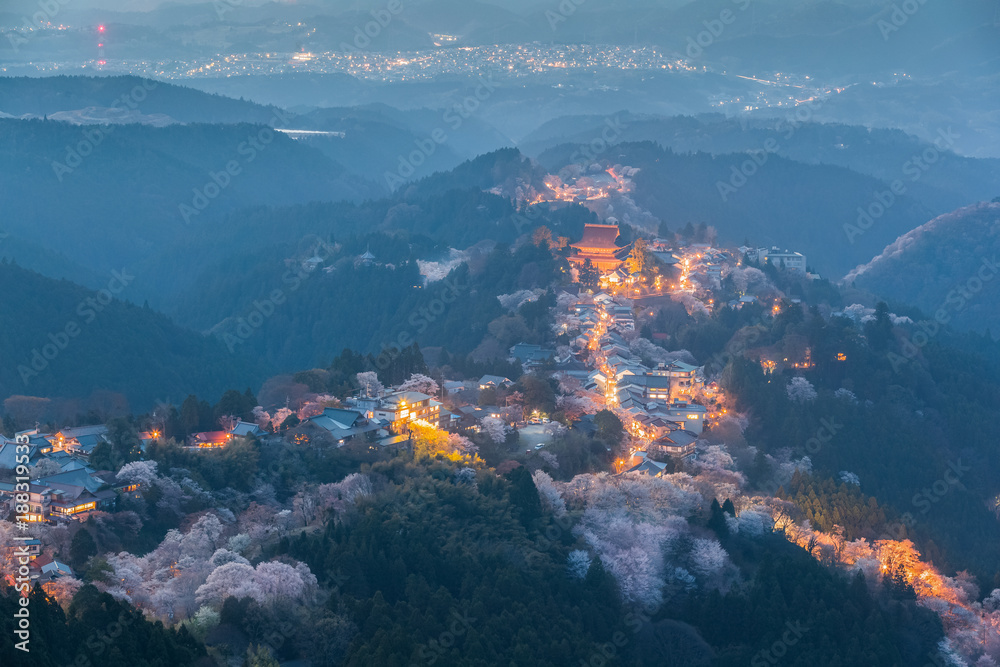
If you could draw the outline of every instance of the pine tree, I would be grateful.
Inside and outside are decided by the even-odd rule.
[[[86,560],[97,553],[97,545],[90,532],[86,528],[81,528],[74,536],[71,542],[70,549],[70,558],[75,566],[80,566],[84,564]]]

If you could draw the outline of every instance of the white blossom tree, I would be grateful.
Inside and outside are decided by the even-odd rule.
[[[541,470],[533,472],[532,477],[542,503],[544,507],[558,517],[565,515],[566,511],[566,506],[558,488],[555,485],[551,476]]]
[[[314,594],[316,585],[316,578],[303,563],[299,563],[294,567],[283,562],[273,561],[262,562],[255,568],[246,563],[234,561],[222,565],[214,569],[207,577],[204,584],[197,589],[196,598],[199,605],[219,606],[228,597],[242,598],[250,597],[262,605],[277,602],[304,602]]]
[[[291,416],[297,414],[295,410],[285,407],[275,410],[271,419],[271,428],[275,430],[279,429],[286,419]]]
[[[268,428],[271,423],[271,415],[261,406],[255,406],[252,413],[256,423],[262,428]]]
[[[840,471],[839,476],[840,480],[845,483],[854,485],[859,486],[861,485],[860,479],[857,474],[847,471]]]
[[[834,391],[834,396],[840,400],[846,401],[852,404],[857,404],[858,402],[856,395],[851,391],[845,388],[841,388]]]
[[[717,540],[712,539],[696,538],[691,551],[691,568],[697,574],[708,577],[719,573],[728,561],[728,554]]]
[[[569,553],[567,560],[567,570],[570,576],[577,579],[584,579],[588,573],[592,560],[587,552],[582,550],[574,550]]]
[[[370,497],[373,493],[371,479],[366,475],[359,473],[352,473],[339,482],[320,485],[317,491],[319,506],[322,510],[332,509],[339,515],[351,507],[360,499]]]
[[[986,611],[991,612],[1000,611],[1000,588],[993,590],[990,595],[983,600],[983,607]]]
[[[775,523],[766,508],[760,507],[755,508],[745,509],[736,517],[726,516],[727,527],[731,533],[745,535],[751,537],[758,537],[771,532]]]
[[[545,289],[537,288],[533,290],[522,290],[510,294],[498,295],[497,298],[502,306],[509,311],[516,311],[525,303],[536,301],[539,297],[545,293]]]
[[[376,372],[372,371],[368,371],[356,374],[356,381],[362,394],[368,397],[379,397],[383,395],[384,391],[384,387],[379,380]]]
[[[480,422],[482,429],[495,443],[500,444],[505,442],[509,428],[507,424],[496,418],[492,417],[484,417]]]
[[[795,377],[790,382],[786,389],[788,398],[794,402],[801,403],[809,402],[816,399],[817,393],[813,385],[805,377]]]
[[[595,414],[601,410],[595,403],[588,398],[574,395],[564,395],[557,397],[556,402],[557,408],[563,411],[567,421],[572,423],[579,422],[585,414]]]
[[[213,570],[203,585],[198,588],[196,595],[196,600],[199,605],[220,605],[228,597],[242,598],[249,597],[261,604],[265,602],[264,592],[256,582],[254,568],[249,564],[237,562],[231,562],[222,565]]]
[[[219,567],[225,564],[235,562],[249,564],[249,561],[236,552],[225,548],[220,548],[213,554],[209,561],[213,567]]]
[[[540,457],[551,469],[556,470],[559,468],[559,463],[557,455],[551,452],[546,451],[542,451],[538,453]]]
[[[230,551],[240,554],[244,552],[250,545],[251,541],[249,536],[244,533],[240,533],[230,537],[227,543],[227,546]]]
[[[116,476],[119,481],[127,483],[137,483],[142,487],[150,488],[157,479],[157,463],[154,461],[135,461],[126,464],[119,470]]]
[[[34,465],[29,468],[29,477],[34,480],[50,476],[62,472],[62,469],[59,463],[52,459],[46,458],[42,458]]]
[[[315,494],[310,491],[304,490],[297,493],[293,499],[293,506],[295,513],[302,521],[302,525],[309,525],[316,518],[317,512],[317,504]]]
[[[399,391],[414,391],[426,394],[430,396],[436,396],[440,390],[438,383],[432,378],[424,374],[414,373],[403,383],[399,387]]]
[[[73,597],[79,589],[83,586],[83,582],[73,577],[64,576],[50,581],[43,585],[45,592],[52,596],[62,605],[68,606]]]

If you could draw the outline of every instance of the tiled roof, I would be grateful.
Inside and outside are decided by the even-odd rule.
[[[617,225],[608,225],[586,224],[582,239],[577,243],[573,244],[573,247],[582,248],[618,249],[616,241],[619,236],[619,229]]]

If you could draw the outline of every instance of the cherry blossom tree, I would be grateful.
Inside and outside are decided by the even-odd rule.
[[[231,551],[241,555],[250,545],[251,541],[249,536],[244,533],[240,533],[230,537],[227,543],[227,548]]]
[[[532,477],[542,503],[544,507],[558,517],[565,515],[566,511],[566,506],[558,488],[555,485],[551,476],[541,470],[533,472]]]
[[[238,553],[225,548],[219,548],[212,556],[209,562],[212,566],[216,568],[228,563],[237,562],[247,564],[250,562]]]
[[[14,549],[8,549],[7,546],[15,544],[14,539],[16,533],[14,524],[4,520],[0,520],[0,578],[4,575],[15,573],[18,565],[18,561]]]
[[[596,414],[601,409],[588,398],[572,395],[558,396],[556,402],[557,408],[563,411],[567,421],[572,423],[579,422],[585,414]]]
[[[586,577],[592,562],[592,560],[587,552],[582,550],[574,550],[569,553],[567,560],[567,570],[569,575],[573,578],[582,580]]]
[[[369,371],[356,374],[355,378],[360,390],[363,395],[370,397],[378,397],[383,395],[384,391],[384,387],[379,380],[376,372],[372,371]]]
[[[471,456],[477,454],[479,450],[477,445],[467,438],[463,436],[453,433],[448,433],[448,446],[451,451],[464,456]]]
[[[817,392],[811,383],[805,377],[795,377],[790,382],[786,389],[788,398],[794,402],[801,403],[809,402],[815,400],[817,396]]]
[[[341,403],[336,397],[328,394],[320,394],[318,395],[310,395],[296,413],[300,420],[305,420],[323,413],[324,410],[329,407],[338,407]]]
[[[251,502],[248,508],[239,516],[238,525],[240,532],[246,534],[250,537],[251,545],[259,545],[265,541],[272,535],[279,531],[276,519],[276,510],[272,507],[253,502]]]
[[[859,486],[861,485],[860,479],[857,474],[847,471],[840,471],[839,477],[842,482]]]
[[[197,589],[196,598],[199,605],[219,606],[228,597],[242,598],[249,597],[263,605],[278,602],[304,602],[310,600],[315,593],[317,581],[305,564],[299,563],[293,566],[277,561],[262,562],[255,568],[246,563],[234,561],[222,565],[214,569],[207,577],[204,584]]]
[[[728,562],[728,554],[717,540],[713,539],[698,538],[694,540],[691,552],[691,569],[697,574],[708,577],[719,573]]]
[[[726,516],[727,527],[731,533],[745,535],[751,537],[758,537],[773,531],[774,522],[768,510],[761,505],[741,511],[736,517]]]
[[[296,414],[296,411],[286,407],[284,407],[275,411],[272,415],[270,425],[272,430],[277,431],[288,417]]]
[[[119,481],[127,483],[138,483],[140,487],[144,486],[148,488],[158,479],[157,474],[157,463],[154,461],[135,461],[124,465],[118,472],[116,477]]]
[[[228,596],[237,598],[250,597],[262,605],[265,601],[264,591],[257,584],[255,580],[255,570],[250,564],[237,562],[231,562],[222,565],[213,570],[203,585],[199,587],[196,593],[196,600],[199,605],[220,605]]]
[[[316,497],[312,492],[304,490],[297,493],[293,499],[293,507],[296,514],[302,521],[302,525],[309,525],[316,517],[317,510]]]
[[[509,311],[516,311],[525,303],[536,301],[539,297],[545,293],[545,289],[537,288],[533,290],[522,290],[510,294],[498,295],[497,298],[502,306]]]
[[[414,391],[426,394],[432,396],[436,396],[440,390],[438,383],[432,378],[426,375],[418,373],[414,373],[403,383],[399,387],[399,391]]]
[[[559,463],[557,455],[547,451],[541,451],[539,454],[540,457],[551,469],[556,470],[559,468]]]
[[[34,465],[29,468],[29,477],[33,480],[42,478],[62,472],[62,469],[59,463],[52,459],[46,458],[42,458]]]
[[[73,577],[65,577],[65,576],[49,581],[42,586],[45,592],[56,599],[65,609],[68,606],[76,592],[83,586],[83,582]]]
[[[647,339],[640,337],[630,342],[629,347],[630,351],[642,358],[650,359],[655,363],[667,363],[669,353],[663,348],[656,345]]]
[[[840,400],[843,400],[849,403],[853,404],[857,404],[858,400],[855,394],[851,391],[845,388],[841,388],[834,391],[834,396]]]
[[[352,473],[339,482],[321,485],[317,491],[319,507],[324,510],[332,508],[338,516],[355,504],[358,500],[369,497],[373,494],[371,479],[366,475],[359,473]]]
[[[272,422],[270,414],[261,406],[255,406],[252,413],[256,423],[262,428],[269,428]]]
[[[493,441],[498,444],[505,442],[509,428],[507,424],[496,418],[492,417],[485,417],[480,422],[482,428]]]
[[[588,509],[581,520],[581,527],[584,538],[600,557],[605,568],[617,581],[624,601],[642,604],[648,608],[655,608],[662,602],[665,583],[664,573],[666,552],[670,544],[676,541],[682,529],[678,523],[658,524],[643,522],[634,522],[625,512]]]

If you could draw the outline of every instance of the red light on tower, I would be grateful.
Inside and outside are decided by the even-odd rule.
[[[103,25],[99,25],[98,30],[98,32],[103,33],[105,32],[105,26]]]

